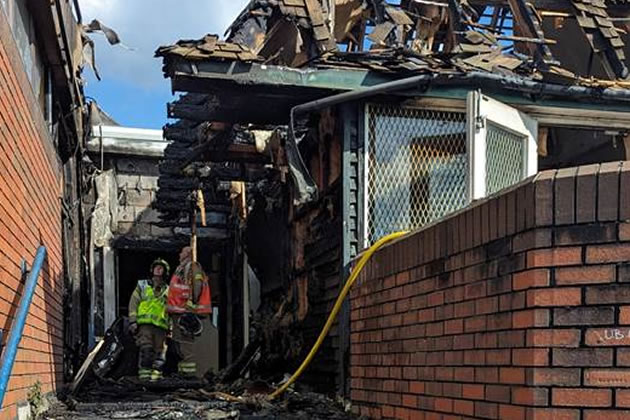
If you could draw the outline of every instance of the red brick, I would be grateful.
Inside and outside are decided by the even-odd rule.
[[[580,420],[580,411],[576,409],[545,408],[529,408],[527,416],[528,419],[539,420]]]
[[[496,297],[491,297],[477,300],[475,303],[476,309],[476,314],[480,315],[481,314],[487,314],[499,311],[498,310],[498,297],[494,296]]]
[[[615,285],[595,286],[586,287],[586,294],[585,303],[590,305],[595,304],[605,304],[626,303],[630,303],[630,285],[613,284]]]
[[[486,385],[486,401],[509,403],[510,401],[510,387],[502,385]]]
[[[620,390],[616,390],[616,405],[617,407],[628,408],[630,407],[630,390],[626,390],[618,389]]]
[[[561,285],[583,284],[596,283],[607,283],[614,282],[616,277],[616,267],[612,265],[606,265],[604,266],[592,266],[563,268],[557,268],[555,271],[555,276],[556,284]]]
[[[486,350],[486,360],[487,364],[495,366],[507,366],[511,364],[511,353],[509,349],[504,349],[502,350]]]
[[[553,350],[553,366],[612,366],[613,358],[613,349],[589,348],[584,348],[570,349],[558,348]]]
[[[623,262],[630,260],[630,244],[626,243],[621,244],[599,245],[591,246],[587,247],[586,256],[586,262],[589,264],[608,263]]]
[[[464,364],[469,365],[485,365],[485,350],[470,350],[465,352],[464,353]]]
[[[475,367],[475,381],[479,383],[499,383],[499,369],[496,367]]]
[[[548,309],[531,309],[512,313],[512,327],[516,329],[524,328],[537,327],[545,327],[549,325],[550,319],[550,313]]]
[[[527,331],[527,346],[534,347],[578,347],[580,343],[581,331],[576,329],[536,329]]]
[[[555,179],[554,192],[555,198],[554,223],[557,225],[575,223],[575,205],[577,168],[564,168],[559,170]]]
[[[428,306],[435,306],[442,305],[444,302],[444,293],[443,291],[439,291],[428,295]]]
[[[436,411],[449,413],[453,412],[453,400],[448,398],[436,398],[434,404],[434,408]]]
[[[558,326],[601,325],[614,324],[615,309],[610,306],[608,307],[588,307],[560,308],[554,309],[554,325]]]
[[[454,320],[449,320],[444,322],[444,334],[447,335],[455,334],[459,334],[463,332],[463,319],[456,319]]]
[[[386,406],[382,406],[382,415],[383,417],[390,418],[394,417],[395,413],[395,407],[384,405]]]
[[[496,313],[487,315],[487,330],[492,331],[497,330],[501,330],[510,329],[512,326],[512,315],[509,313]]]
[[[618,216],[619,196],[619,177],[621,166],[621,162],[607,162],[601,164],[598,180],[598,220],[603,221],[608,221],[617,220]]]
[[[474,317],[465,319],[465,332],[471,332],[482,331],[486,329],[486,316],[478,316]]]
[[[597,218],[596,210],[597,206],[597,174],[599,171],[599,164],[592,164],[594,165],[580,166],[578,169],[576,192],[576,223],[594,222]]]
[[[617,366],[630,366],[630,349],[626,348],[620,348],[616,350],[617,354],[616,363],[617,361]]]
[[[622,241],[630,241],[630,223],[623,223],[619,225],[619,240]]]
[[[410,279],[410,275],[409,271],[404,271],[397,274],[396,273],[395,279],[396,285],[399,286],[409,283]]]
[[[552,242],[551,229],[535,229],[517,235],[513,238],[512,253],[519,253],[523,251],[540,248],[547,248],[551,246]]]
[[[473,382],[474,380],[474,368],[468,367],[457,367],[459,368],[455,369],[454,375],[454,379],[458,381],[467,382]]]
[[[575,265],[581,264],[582,260],[582,249],[579,247],[566,247],[564,248],[556,248],[535,250],[527,252],[527,266],[530,268]]]
[[[580,385],[581,374],[580,369],[574,368],[535,368],[530,371],[528,375],[528,384],[538,386],[576,386]]]
[[[500,383],[505,384],[525,384],[525,372],[524,368],[506,367],[500,367],[499,378]]]
[[[403,394],[402,397],[402,405],[406,407],[412,408],[416,408],[417,406],[417,395]]]
[[[481,402],[477,401],[475,404],[475,416],[486,419],[498,419],[498,404],[493,403]]]
[[[409,389],[411,393],[416,394],[423,394],[425,389],[425,385],[424,382],[412,381],[409,385]]]
[[[536,226],[548,226],[553,224],[554,214],[554,180],[557,173],[557,169],[540,172],[537,176],[534,182],[535,186],[535,199],[536,213],[535,218]]]
[[[512,356],[513,366],[545,366],[549,364],[549,349],[514,349]]]
[[[526,416],[526,410],[524,407],[520,407],[511,405],[507,405],[501,404],[499,407],[499,419],[521,420],[525,420]]]
[[[409,410],[401,407],[395,407],[395,415],[394,417],[401,420],[411,420],[411,415]],[[369,417],[369,413],[365,415],[362,411],[361,413],[362,416]]]
[[[460,400],[455,400],[454,403],[453,408],[453,412],[459,414],[470,416],[474,415],[474,404],[472,401]]]
[[[548,269],[537,269],[533,270],[530,270],[514,274],[513,277],[513,290],[523,290],[531,288],[540,287],[544,287],[549,286],[550,274]]]
[[[616,328],[592,328],[587,330],[586,329],[585,340],[586,345],[591,346],[630,346],[630,330],[626,328],[622,329]]]
[[[529,290],[527,296],[527,303],[529,307],[536,306],[544,307],[551,306],[577,306],[581,304],[581,288],[573,288],[567,287],[565,288],[553,288]]]
[[[580,407],[610,407],[612,404],[612,393],[610,390],[592,389],[560,388],[552,389],[552,404],[555,406]]]
[[[478,384],[463,384],[462,389],[462,397],[466,399],[479,400],[483,400],[485,397],[485,386]]]
[[[610,420],[627,420],[630,416],[630,410],[585,410],[583,418],[585,420],[599,420],[603,419]]]
[[[503,332],[498,332],[498,339],[499,347],[503,348],[507,348],[524,347],[525,343],[525,331],[505,331]]]
[[[547,404],[549,391],[545,388],[532,388],[521,387],[517,388],[512,388],[512,403],[521,405],[534,406],[546,406]]]
[[[497,344],[498,334],[494,332],[487,332],[485,333],[479,333],[475,334],[475,347],[479,349],[496,348]]]
[[[584,385],[602,387],[630,387],[630,369],[586,369],[584,375]]]
[[[615,223],[598,223],[600,224],[577,225],[573,225],[562,227],[557,227],[554,231],[554,242],[555,246],[575,245],[590,245],[616,241],[617,237],[617,229]]]

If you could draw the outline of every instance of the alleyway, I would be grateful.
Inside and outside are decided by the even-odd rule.
[[[630,3],[625,0],[213,0],[209,2],[174,2],[170,0],[0,0],[0,420],[193,419],[217,420],[344,419],[459,420],[475,419],[546,420],[630,420]]]

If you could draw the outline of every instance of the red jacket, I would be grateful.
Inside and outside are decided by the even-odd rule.
[[[212,312],[211,301],[211,293],[208,278],[198,262],[194,267],[192,262],[187,262],[179,266],[171,278],[167,302],[167,311],[170,313],[184,313],[189,312],[199,314],[208,314]],[[196,302],[195,302],[193,282],[201,282],[201,290]]]

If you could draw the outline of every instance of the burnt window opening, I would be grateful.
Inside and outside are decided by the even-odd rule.
[[[541,129],[541,134],[539,144],[539,164],[540,170],[570,167],[616,161],[626,160],[630,159],[630,134],[622,130],[609,130],[561,127],[546,127]]]

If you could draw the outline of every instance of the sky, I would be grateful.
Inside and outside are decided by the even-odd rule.
[[[79,0],[83,20],[86,24],[95,18],[116,31],[126,47],[108,45],[103,35],[96,33],[90,35],[95,42],[96,64],[102,80],[98,81],[90,68],[84,69],[84,77],[87,83],[85,90],[87,96],[96,100],[102,108],[120,124],[131,127],[160,129],[166,122],[166,103],[174,99],[171,93],[170,81],[162,76],[162,60],[153,57],[158,46],[171,44],[180,39],[198,39],[207,34],[217,34],[223,37],[224,31],[245,6],[248,0]]]

